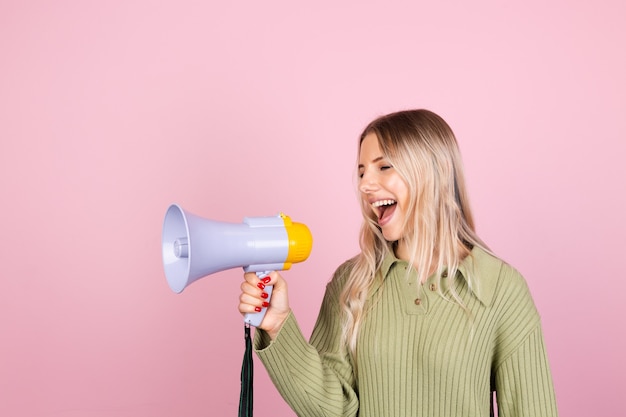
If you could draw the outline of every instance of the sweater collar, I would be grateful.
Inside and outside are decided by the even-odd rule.
[[[490,306],[496,287],[497,279],[502,263],[483,249],[475,246],[467,257],[461,261],[458,269],[458,273],[466,282],[472,293],[477,297],[480,302],[486,306]],[[383,260],[379,271],[383,279],[376,279],[373,283],[369,295],[373,295],[380,287],[389,274],[393,265],[397,263],[406,263],[406,261],[400,260],[392,253],[388,253]]]

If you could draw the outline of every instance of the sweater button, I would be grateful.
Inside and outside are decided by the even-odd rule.
[[[416,298],[414,302],[416,305],[420,305],[421,304],[421,300],[420,298]]]
[[[436,291],[437,289],[437,285],[435,283],[431,283],[429,287],[431,291]]]

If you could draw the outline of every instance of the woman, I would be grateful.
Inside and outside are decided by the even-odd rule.
[[[360,238],[361,253],[339,267],[328,285],[310,343],[306,342],[289,307],[286,281],[275,271],[262,283],[252,272],[244,275],[239,311],[250,314],[265,304],[263,285],[274,285],[271,303],[255,336],[255,350],[282,396],[299,416],[415,417],[488,416],[495,390],[499,413],[504,416],[557,416],[556,403],[538,314],[523,277],[516,270],[493,255],[476,234],[467,196],[459,150],[452,130],[442,118],[426,109],[390,113],[371,122],[360,136],[358,170],[363,222]]]

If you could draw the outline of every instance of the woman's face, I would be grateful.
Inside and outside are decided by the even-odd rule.
[[[409,198],[409,190],[405,182],[390,163],[384,158],[379,146],[377,136],[370,132],[362,141],[360,150],[358,171],[359,177],[359,188],[362,198],[375,215],[383,235],[386,240],[391,242],[401,240],[405,233],[404,225],[407,214]]]

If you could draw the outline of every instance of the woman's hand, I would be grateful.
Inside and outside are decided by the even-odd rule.
[[[241,285],[242,292],[240,296],[239,311],[243,314],[260,312],[262,307],[267,307],[266,313],[258,328],[266,331],[272,340],[274,339],[290,312],[288,297],[287,284],[283,277],[277,272],[273,271],[268,275],[260,280],[255,272],[249,272],[244,274],[244,281]],[[267,301],[267,293],[264,288],[269,285],[273,285],[271,300]]]

